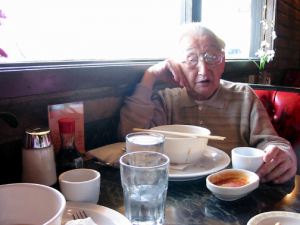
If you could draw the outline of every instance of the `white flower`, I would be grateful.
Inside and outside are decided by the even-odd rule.
[[[275,51],[273,50],[269,50],[266,52],[267,58],[267,62],[268,62],[273,59],[274,55],[275,55]]]
[[[263,26],[263,29],[267,30],[268,28],[268,24],[266,20],[262,20],[261,22]]]
[[[268,47],[271,45],[265,40],[261,42],[261,47],[265,47],[263,46]]]
[[[259,55],[257,56],[262,59],[265,54],[265,53],[264,49],[258,49],[258,50],[255,54],[255,55]]]
[[[269,21],[266,18],[259,22],[262,24],[263,31],[262,35],[263,39],[261,42],[260,49],[254,54],[257,55],[260,59],[260,64],[256,63],[254,60],[252,60],[259,69],[261,71],[263,71],[265,66],[265,63],[270,61],[271,60],[272,60],[275,55],[275,51],[274,50],[270,50],[270,42],[269,44],[266,40],[270,38],[271,36],[272,40],[273,41],[277,36],[275,30],[274,31],[275,20]],[[267,37],[265,36],[269,33],[265,30],[267,30],[269,26],[268,27],[269,23],[271,28],[272,34]],[[265,18],[265,17],[267,6],[263,6],[263,18]]]

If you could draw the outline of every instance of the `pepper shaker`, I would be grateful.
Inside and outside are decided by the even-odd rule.
[[[23,166],[22,181],[26,183],[36,183],[45,185],[50,186],[54,185],[57,181],[56,165],[55,160],[55,154],[52,140],[49,128],[42,126],[36,126],[32,127],[26,128],[23,136],[22,159]]]

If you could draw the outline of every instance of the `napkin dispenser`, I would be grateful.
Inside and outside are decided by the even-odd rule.
[[[52,140],[50,130],[49,128],[42,126],[33,126],[25,129],[22,142],[22,162],[23,166],[22,181],[25,183],[34,183],[46,185],[50,186],[54,185],[57,181],[57,177],[55,159],[55,154]]]

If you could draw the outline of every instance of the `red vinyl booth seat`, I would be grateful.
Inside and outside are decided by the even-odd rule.
[[[293,148],[296,152],[300,151],[300,88],[292,88],[275,86],[255,85],[250,85],[264,105],[269,115],[271,121],[278,135],[288,140],[292,144]]]

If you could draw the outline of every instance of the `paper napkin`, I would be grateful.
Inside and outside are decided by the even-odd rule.
[[[68,221],[65,225],[98,225],[89,217],[85,219],[80,219]]]
[[[179,170],[183,170],[192,165],[198,163],[198,161],[195,161],[197,162],[184,164],[170,163],[170,169]]]
[[[126,153],[126,142],[118,142],[120,143],[116,143],[108,145],[101,147],[88,151],[88,154],[92,157],[96,158],[101,163],[104,165],[115,167],[119,167],[119,160],[121,156],[125,153]]]

